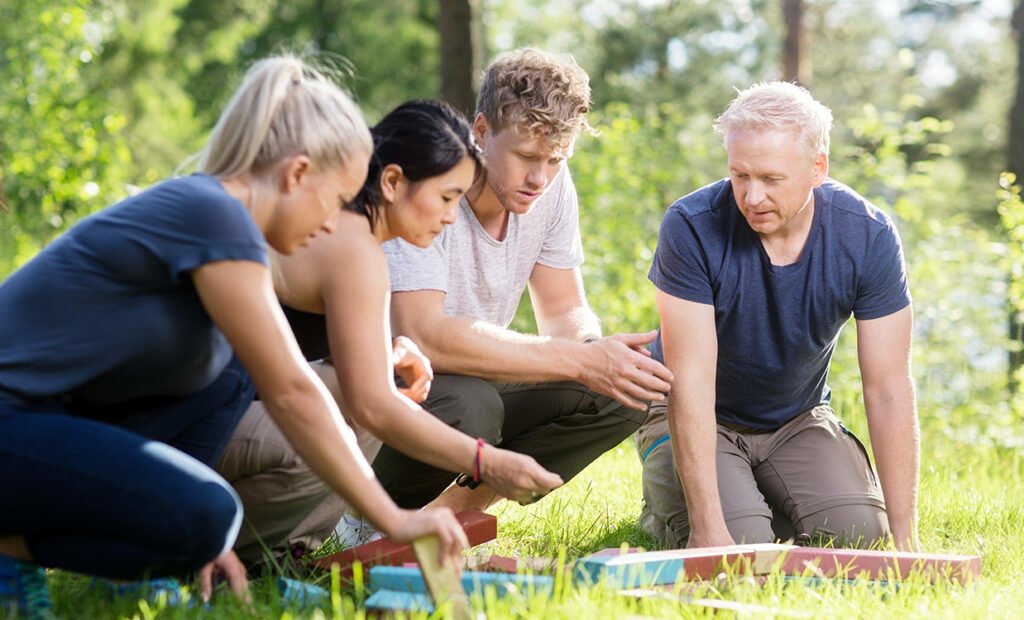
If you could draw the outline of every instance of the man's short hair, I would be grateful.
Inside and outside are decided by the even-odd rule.
[[[756,84],[740,92],[723,113],[714,122],[715,128],[727,142],[730,132],[742,129],[773,130],[798,130],[812,159],[820,153],[827,155],[829,151],[829,135],[833,121],[832,110],[813,98],[807,89],[789,82],[774,81]]]
[[[570,55],[558,55],[531,48],[522,48],[501,55],[486,69],[477,102],[477,112],[483,114],[495,132],[511,128],[523,135],[531,137],[540,137],[564,147],[584,130],[593,131],[586,117],[590,109],[590,95],[589,77]]]

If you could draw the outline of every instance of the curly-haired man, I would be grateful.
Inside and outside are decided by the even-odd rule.
[[[463,197],[456,223],[446,228],[426,251],[396,241],[386,245],[392,280],[392,321],[396,332],[413,338],[430,359],[436,374],[424,408],[467,434],[484,439],[478,458],[483,464],[482,486],[464,478],[445,492],[456,475],[422,464],[385,446],[374,462],[374,471],[399,505],[415,508],[432,502],[458,509],[484,509],[496,499],[486,485],[486,461],[490,444],[527,454],[566,481],[606,451],[630,436],[644,420],[647,402],[664,400],[672,374],[642,351],[655,333],[602,336],[599,321],[587,303],[579,267],[583,260],[576,193],[567,165],[579,133],[592,130],[586,118],[590,103],[589,77],[572,58],[527,48],[503,54],[486,70],[472,127],[486,158],[486,172]],[[540,335],[525,335],[508,329],[527,285]]]

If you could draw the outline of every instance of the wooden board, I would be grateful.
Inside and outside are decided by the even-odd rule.
[[[311,566],[329,571],[334,563],[339,566],[342,579],[352,579],[352,565],[358,561],[366,568],[378,565],[400,566],[405,563],[413,562],[417,559],[411,545],[405,544],[397,544],[386,538],[343,550],[337,553],[312,560]],[[464,511],[455,515],[462,526],[471,546],[494,540],[497,535],[496,516],[477,511]]]
[[[450,605],[448,617],[454,620],[473,620],[473,615],[468,598],[462,587],[458,568],[452,560],[443,565],[439,562],[440,547],[438,538],[432,535],[414,540],[412,546],[429,593],[437,610]]]

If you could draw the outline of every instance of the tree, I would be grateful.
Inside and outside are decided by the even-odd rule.
[[[1014,99],[1009,112],[1008,153],[1008,170],[1015,174],[1018,182],[1024,181],[1024,0],[1019,0],[1011,19],[1012,31],[1016,46],[1017,65],[1015,75],[1016,86]]]
[[[783,0],[783,15],[785,27],[785,38],[783,50],[782,76],[784,80],[794,80],[802,84],[807,84],[810,76],[810,69],[807,65],[805,54],[805,32],[803,25],[804,4],[803,0]]]
[[[33,256],[46,242],[78,218],[103,204],[109,195],[123,195],[125,174],[131,160],[122,133],[126,116],[101,92],[88,87],[87,77],[101,52],[101,26],[89,20],[91,2],[76,0],[52,1],[42,5],[35,0],[6,0],[0,7],[0,92],[0,127],[4,128],[0,146],[0,175],[6,207],[0,214],[0,277]]]
[[[1012,30],[1016,45],[1017,59],[1015,96],[1009,112],[1008,165],[1008,169],[1015,177],[1015,182],[1019,184],[1024,180],[1024,0],[1020,0],[1013,13],[1011,21]],[[1015,379],[1017,370],[1024,364],[1024,351],[1021,346],[1024,341],[1024,324],[1021,320],[1020,312],[1024,309],[1011,307],[1009,323],[1010,338],[1016,346],[1010,349],[1009,355],[1010,385],[1016,389],[1020,389],[1018,383]],[[1019,259],[1021,254],[1017,252],[1013,255]],[[1019,232],[1020,228],[1011,228],[1011,232],[1015,230]]]
[[[476,100],[476,77],[479,72],[481,60],[480,38],[476,26],[476,14],[479,9],[477,0],[439,0],[438,26],[441,55],[441,97],[469,116],[474,112]]]

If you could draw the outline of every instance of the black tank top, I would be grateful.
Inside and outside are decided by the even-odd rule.
[[[303,354],[307,361],[329,358],[330,354],[325,315],[297,310],[282,303],[281,306]]]

